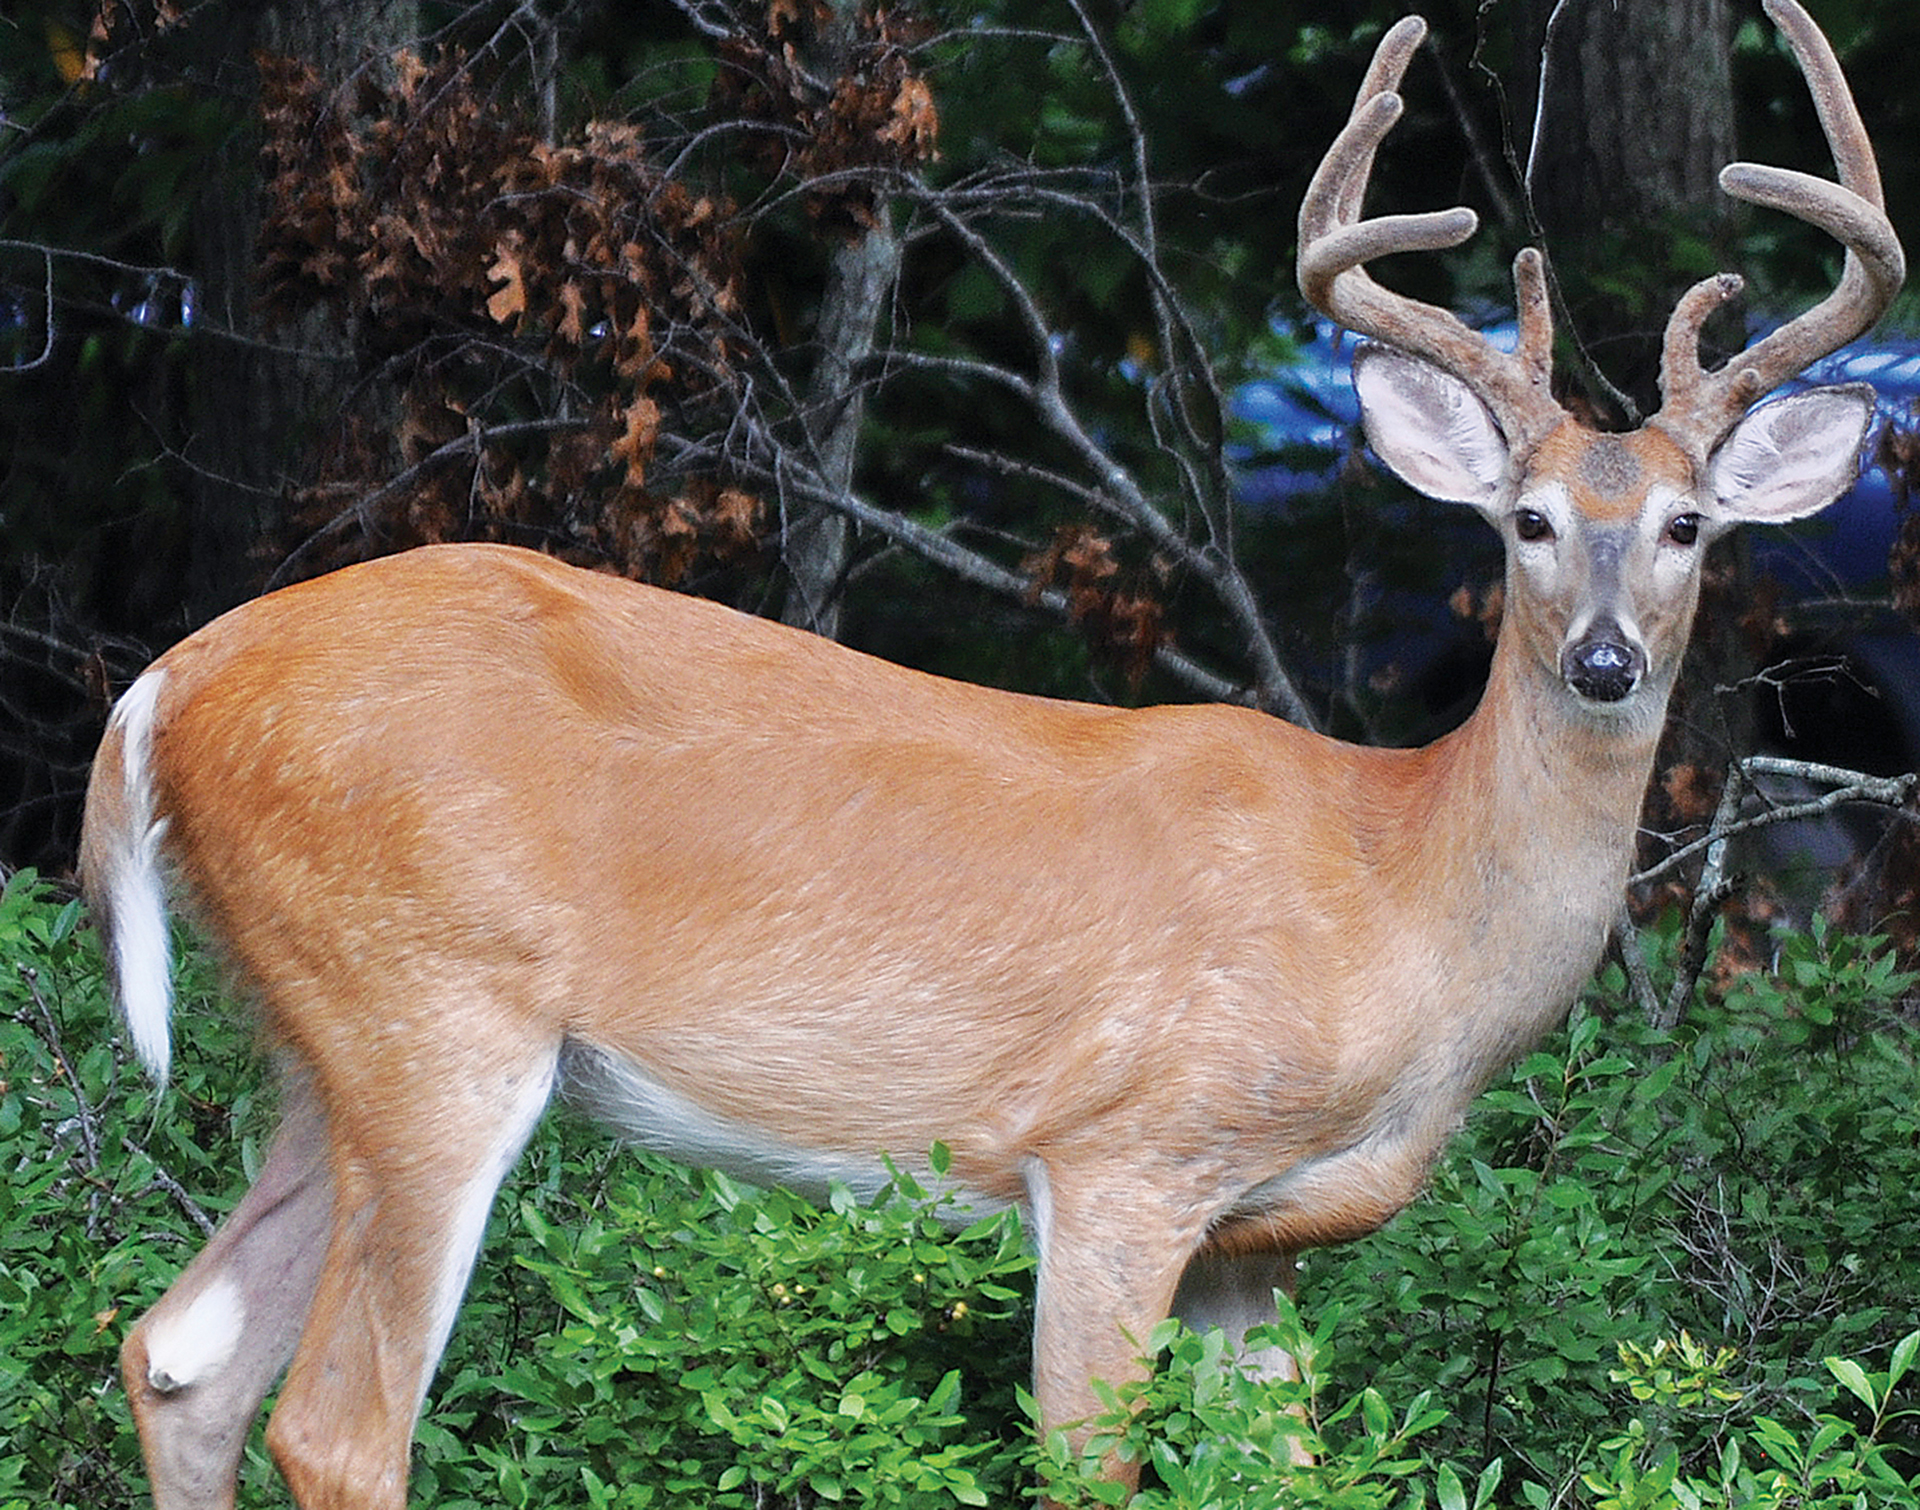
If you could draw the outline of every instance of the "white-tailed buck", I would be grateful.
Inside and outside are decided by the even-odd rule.
[[[253,1190],[124,1345],[124,1370],[160,1510],[228,1504],[244,1436],[275,1376],[288,1369],[267,1441],[300,1506],[401,1506],[413,1424],[460,1302],[491,1199],[557,1088],[645,1147],[797,1187],[879,1183],[884,1153],[909,1162],[940,1140],[974,1208],[1018,1204],[1039,1250],[1035,1388],[1047,1424],[1075,1423],[1095,1407],[1088,1380],[1136,1374],[1136,1343],[1170,1310],[1238,1336],[1266,1317],[1299,1249],[1367,1234],[1411,1198],[1475,1092],[1559,1019],[1596,962],[1615,914],[1708,540],[1738,521],[1787,521],[1821,509],[1853,478],[1872,397],[1856,386],[1748,405],[1876,320],[1904,276],[1868,142],[1829,47],[1792,0],[1769,0],[1817,99],[1841,182],[1742,163],[1724,171],[1727,192],[1819,225],[1848,249],[1836,292],[1717,371],[1701,370],[1699,328],[1738,280],[1711,278],[1682,298],[1667,330],[1661,413],[1633,434],[1586,430],[1549,397],[1550,331],[1539,255],[1518,257],[1519,345],[1505,353],[1444,312],[1386,291],[1363,268],[1381,254],[1460,243],[1475,223],[1466,209],[1362,221],[1357,211],[1421,23],[1392,29],[1300,212],[1299,285],[1313,305],[1374,340],[1354,371],[1373,447],[1416,488],[1477,507],[1506,541],[1506,613],[1483,702],[1458,731],[1421,750],[1355,748],[1233,706],[1117,709],[1041,700],[931,678],[723,608],[492,546],[426,548],[272,594],[226,616],[166,653],[120,700],[92,775],[82,866],[139,1056],[163,1078],[169,1055],[164,869],[251,989],[282,1078],[283,1119]]]

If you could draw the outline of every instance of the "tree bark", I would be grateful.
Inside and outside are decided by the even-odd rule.
[[[254,554],[260,541],[278,534],[282,507],[317,423],[337,412],[352,377],[351,332],[331,316],[313,315],[289,327],[268,326],[258,308],[256,241],[261,220],[257,130],[251,125],[233,138],[201,195],[191,223],[198,304],[189,532],[188,611],[193,622],[202,622],[255,592],[263,571]],[[419,35],[416,0],[280,0],[272,5],[228,5],[222,18],[200,20],[193,28],[198,70],[241,95],[243,109],[257,121],[259,94],[253,55],[261,50],[294,56],[313,66],[328,84],[338,84],[360,67],[385,67],[395,51]]]
[[[851,488],[865,403],[859,367],[871,353],[900,269],[900,245],[886,222],[882,206],[880,223],[835,249],[816,332],[818,355],[808,394],[813,444],[826,488],[842,494]],[[839,635],[841,588],[851,552],[851,524],[845,514],[815,503],[787,522],[782,554],[790,579],[782,619],[834,639]]]
[[[1705,239],[1717,249],[1726,243],[1731,204],[1717,188],[1717,171],[1734,156],[1730,0],[1631,0],[1527,0],[1524,57],[1531,70],[1532,97],[1545,106],[1526,143],[1531,199],[1587,352],[1644,415],[1656,408],[1659,343],[1665,319],[1678,295],[1704,271],[1676,266],[1671,247],[1675,233]]]

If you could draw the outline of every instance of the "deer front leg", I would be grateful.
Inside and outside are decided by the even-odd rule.
[[[1152,1328],[1169,1314],[1176,1285],[1198,1238],[1137,1186],[1078,1179],[1072,1171],[1053,1172],[1034,1159],[1025,1172],[1039,1256],[1034,1341],[1034,1387],[1042,1439],[1062,1428],[1076,1457],[1092,1434],[1091,1418],[1102,1408],[1092,1381],[1119,1386],[1144,1378],[1148,1369],[1142,1358]],[[1111,1451],[1102,1462],[1102,1476],[1133,1487],[1140,1469]]]
[[[1235,1358],[1259,1379],[1298,1380],[1297,1360],[1276,1344],[1249,1348],[1246,1342],[1247,1331],[1276,1321],[1275,1291],[1294,1295],[1296,1278],[1294,1255],[1287,1251],[1261,1250],[1231,1253],[1209,1248],[1194,1256],[1181,1278],[1173,1303],[1173,1313],[1195,1332],[1220,1327]],[[1290,1460],[1298,1466],[1309,1466],[1314,1459],[1297,1438],[1290,1446]]]
[[[235,1480],[245,1440],[262,1401],[294,1351],[309,1310],[326,1242],[334,1192],[327,1170],[325,1117],[306,1078],[289,1076],[282,1089],[282,1119],[256,1183],[162,1299],[132,1328],[121,1350],[122,1373],[149,1470],[155,1510],[221,1510],[234,1504]]]

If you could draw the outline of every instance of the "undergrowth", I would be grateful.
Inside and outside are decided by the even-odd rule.
[[[1110,1391],[1091,1454],[1117,1448],[1145,1465],[1140,1507],[1608,1510],[1919,1508],[1920,1069],[1901,978],[1876,943],[1819,927],[1782,941],[1777,967],[1696,1001],[1677,1034],[1646,1029],[1615,971],[1604,971],[1562,1032],[1483,1096],[1424,1197],[1370,1240],[1306,1257],[1297,1314],[1283,1307],[1274,1335],[1303,1362],[1303,1383],[1254,1381],[1220,1358],[1220,1340],[1167,1324],[1140,1343],[1157,1364],[1148,1381]],[[1026,1383],[1032,1265],[1011,1215],[951,1231],[940,1201],[903,1176],[874,1204],[838,1192],[822,1206],[620,1151],[563,1114],[550,1119],[499,1201],[485,1253],[417,1435],[414,1501],[444,1507],[1012,1506],[1030,1503],[1036,1482],[1071,1506],[1115,1501],[1062,1441],[1034,1442]],[[146,1486],[114,1356],[128,1323],[157,1298],[243,1187],[272,1119],[244,1017],[225,1004],[203,954],[181,950],[178,1048],[172,1086],[157,1098],[120,1047],[96,952],[77,905],[23,872],[0,896],[0,1510],[142,1504]],[[242,1503],[286,1502],[256,1435],[243,1470]]]

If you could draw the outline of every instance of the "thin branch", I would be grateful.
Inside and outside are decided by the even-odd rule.
[[[1256,667],[1260,704],[1305,727],[1315,727],[1314,716],[1282,665],[1257,600],[1237,567],[1217,546],[1195,547],[1152,505],[1134,478],[1086,430],[1063,391],[1055,338],[1032,293],[1006,261],[966,219],[936,200],[928,207],[967,248],[1007,294],[1027,330],[1038,373],[1029,379],[969,358],[959,368],[992,377],[1023,392],[1049,430],[1076,453],[1112,499],[1113,506],[1154,543],[1194,569],[1212,587],[1244,635]]]
[[[936,530],[868,501],[853,488],[835,489],[825,486],[817,474],[796,475],[790,471],[782,480],[801,497],[843,513],[862,526],[945,569],[963,581],[1027,605],[1041,607],[1065,621],[1072,619],[1068,594],[1057,588],[1036,588],[1032,581]],[[1252,705],[1258,700],[1254,692],[1211,671],[1172,646],[1162,645],[1154,653],[1155,663],[1202,696],[1215,701]]]
[[[1729,770],[1709,831],[1711,842],[1707,845],[1702,872],[1695,887],[1667,998],[1651,1024],[1658,1030],[1668,1033],[1677,1025],[1704,969],[1713,919],[1723,901],[1731,894],[1733,884],[1725,869],[1727,845],[1747,787],[1747,775],[1738,764]]]
[[[280,561],[264,587],[269,591],[296,580],[307,557],[355,527],[368,534],[374,530],[382,506],[440,468],[464,458],[479,458],[488,444],[534,433],[555,433],[586,429],[589,422],[583,419],[556,419],[518,422],[493,426],[472,425],[466,433],[446,442],[316,528]]]
[[[1755,755],[1737,763],[1734,769],[1747,781],[1762,775],[1798,779],[1833,788],[1820,796],[1768,808],[1718,827],[1718,820],[1700,837],[1681,846],[1654,864],[1632,876],[1629,884],[1640,885],[1662,878],[1692,858],[1738,834],[1776,824],[1824,814],[1846,804],[1857,802],[1896,807],[1904,805],[1920,788],[1920,772],[1893,777],[1875,777],[1857,771],[1787,759]]]
[[[1532,187],[1549,94],[1548,86],[1559,28],[1566,15],[1567,0],[1558,0],[1543,30],[1539,82],[1535,101],[1527,161],[1523,165],[1515,155],[1511,106],[1502,80],[1481,56],[1486,42],[1485,23],[1487,8],[1483,6],[1470,66],[1487,76],[1502,124],[1503,149],[1510,173],[1520,188],[1519,210],[1527,239],[1542,251],[1555,326],[1565,335],[1572,364],[1587,392],[1614,406],[1635,425],[1643,418],[1636,404],[1605,376],[1587,345],[1567,303],[1545,237]]]
[[[1704,969],[1713,919],[1735,885],[1727,870],[1728,845],[1735,837],[1764,827],[1819,816],[1854,802],[1904,809],[1920,791],[1920,772],[1881,778],[1841,767],[1757,754],[1731,764],[1716,810],[1704,833],[1632,876],[1629,885],[1638,887],[1667,876],[1697,855],[1704,857],[1675,960],[1675,975],[1663,1002],[1646,969],[1637,930],[1624,904],[1615,923],[1615,943],[1634,994],[1654,1027],[1670,1032],[1678,1023]],[[1828,787],[1820,796],[1767,806],[1742,816],[1749,795],[1761,795],[1759,780],[1765,776]]]
[[[180,1182],[167,1172],[143,1145],[131,1139],[124,1139],[124,1146],[150,1163],[149,1184],[160,1189],[172,1198],[183,1213],[201,1232],[203,1237],[210,1239],[215,1233],[216,1223]]]
[[[1568,0],[1557,0],[1543,30],[1538,85],[1528,150],[1522,181],[1522,186],[1529,208],[1533,202],[1535,177],[1538,168],[1544,132],[1544,119],[1547,101],[1551,96],[1553,64],[1555,59],[1557,34],[1567,12]]]
[[[36,1032],[52,1055],[61,1078],[65,1080],[74,1099],[76,1111],[75,1121],[79,1129],[86,1168],[92,1174],[99,1166],[98,1117],[65,1050],[56,1018],[40,990],[38,970],[22,963],[17,970],[39,1015]]]
[[[1640,944],[1640,931],[1634,922],[1626,899],[1623,894],[1613,930],[1611,941],[1628,980],[1629,988],[1643,1015],[1650,1022],[1655,1021],[1664,1009]]]
[[[52,356],[55,342],[55,328],[54,267],[52,253],[44,247],[40,249],[44,267],[43,345],[39,354],[29,360],[9,364],[4,370],[16,374],[30,372],[46,364]]]
[[[1214,489],[1203,489],[1190,476],[1189,489],[1224,552],[1233,555],[1232,514],[1214,511],[1213,500],[1226,494],[1224,457],[1203,439],[1188,402],[1188,391],[1179,354],[1182,349],[1202,350],[1177,296],[1163,275],[1146,130],[1113,57],[1080,0],[1069,0],[1088,45],[1104,73],[1124,127],[1130,149],[1134,197],[1137,201],[1137,235],[1124,236],[1150,278],[1159,349],[1165,366],[1168,408],[1191,452],[1216,458]],[[1216,420],[1225,412],[1225,400],[1212,378],[1211,366],[1202,359],[1189,375],[1200,378]]]

